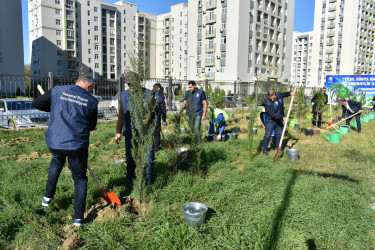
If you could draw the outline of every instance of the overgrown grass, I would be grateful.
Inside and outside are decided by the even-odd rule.
[[[226,248],[233,249],[306,249],[310,247],[334,249],[374,249],[374,212],[370,207],[374,196],[374,175],[375,157],[372,150],[375,137],[374,120],[364,124],[361,136],[354,131],[342,137],[340,144],[331,144],[323,136],[305,137],[290,128],[288,144],[300,149],[300,160],[290,163],[285,155],[273,162],[272,157],[260,155],[255,150],[252,162],[248,160],[248,139],[216,143],[201,143],[201,174],[196,175],[191,170],[197,162],[193,153],[176,166],[172,149],[165,148],[157,153],[155,167],[155,183],[147,189],[148,210],[144,217],[126,213],[115,219],[99,222],[90,217],[78,232],[82,247],[88,249],[133,249],[137,248],[190,249]],[[67,236],[62,227],[72,223],[74,189],[70,171],[65,167],[59,181],[55,198],[47,210],[40,206],[48,173],[49,158],[38,158],[25,161],[15,161],[13,155],[28,155],[37,150],[40,155],[48,153],[42,129],[15,131],[0,131],[0,182],[0,248],[44,249],[59,247]],[[124,140],[118,145],[112,142],[115,131],[115,122],[100,123],[97,130],[91,136],[91,144],[101,142],[90,148],[89,162],[98,177],[106,188],[113,191],[120,197],[132,194],[132,190],[125,186],[125,167],[113,164],[113,160],[123,158]],[[206,223],[199,229],[189,228],[184,221],[182,207],[188,201],[202,202],[209,207]],[[99,190],[93,180],[89,176],[87,207],[98,203]],[[260,130],[253,143],[260,143],[265,130]],[[246,112],[237,112],[236,117],[243,116]],[[172,131],[172,124],[166,128]]]

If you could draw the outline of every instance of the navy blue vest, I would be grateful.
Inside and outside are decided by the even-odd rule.
[[[132,133],[131,128],[131,118],[130,109],[129,105],[132,105],[133,103],[130,93],[129,89],[120,93],[120,97],[123,109],[125,120],[124,119],[123,130],[123,135],[129,137],[131,137]]]
[[[98,103],[98,100],[95,98],[88,92],[82,88],[76,85],[66,85],[64,86],[57,86],[52,89],[51,96],[51,104],[50,123],[45,135],[46,143],[49,148],[55,149],[74,150],[80,148],[86,148],[89,146],[90,126],[90,122],[95,115]]]
[[[197,115],[201,115],[203,112],[203,101],[206,100],[206,96],[204,91],[197,88],[192,94],[190,90],[189,90],[186,92],[184,100],[188,101],[187,102],[186,112],[189,114],[193,113],[193,114]]]

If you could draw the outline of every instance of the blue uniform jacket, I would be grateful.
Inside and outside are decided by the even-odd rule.
[[[188,90],[185,95],[184,102],[185,100],[187,101],[187,105],[186,110],[188,114],[195,112],[196,115],[201,115],[203,112],[203,101],[206,100],[206,96],[204,91],[197,88],[192,94],[190,90]]]
[[[265,107],[266,124],[273,122],[281,123],[283,122],[284,114],[284,105],[283,98],[288,97],[290,96],[290,92],[285,92],[283,93],[276,93],[277,97],[277,99],[273,102],[267,98],[267,99],[263,104]]]
[[[87,148],[89,145],[89,141],[90,131],[95,129],[97,118],[97,110],[98,100],[84,89],[76,85],[67,85],[63,86],[57,86],[53,88],[51,92],[50,107],[51,112],[50,117],[50,123],[45,135],[46,143],[49,148],[64,150],[75,150],[81,148]],[[36,98],[35,102],[37,105],[38,101]]]
[[[345,107],[347,106],[342,106],[342,119],[344,119],[347,113],[349,117],[351,115],[352,115],[356,113],[360,110],[362,110],[362,106],[361,102],[359,102],[355,101],[351,100],[346,101],[348,102],[350,109],[354,112],[352,113]]]

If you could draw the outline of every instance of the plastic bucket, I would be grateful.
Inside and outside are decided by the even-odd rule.
[[[305,131],[305,135],[308,136],[313,136],[314,135],[314,131],[311,129],[306,129]]]
[[[369,122],[370,120],[369,116],[363,116],[365,117],[361,120],[364,122]]]
[[[295,124],[294,127],[296,129],[301,129],[301,125],[299,124]]]
[[[257,135],[258,128],[253,128],[253,134],[256,135]]]
[[[291,119],[288,124],[289,127],[294,127],[294,125],[298,123],[298,120],[296,119]]]
[[[238,134],[231,132],[233,133],[228,133],[228,140],[232,140],[236,139],[237,135]]]
[[[290,161],[294,161],[298,160],[299,154],[299,149],[288,149],[287,152],[287,156]]]
[[[208,207],[205,205],[201,203],[195,202],[187,202],[183,207],[184,217],[187,224],[192,227],[199,227],[204,223],[207,211],[208,211]]]
[[[240,133],[241,132],[240,127],[234,127],[233,130],[235,133]]]

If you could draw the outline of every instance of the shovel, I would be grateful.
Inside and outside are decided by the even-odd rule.
[[[169,148],[173,148],[172,147],[166,140],[163,133],[162,128],[160,131],[162,135],[164,141],[168,146]]]
[[[117,196],[111,191],[110,192],[106,192],[105,190],[89,165],[87,165],[87,168],[93,178],[97,184],[102,194],[101,197],[109,203],[115,203],[119,206],[121,206],[121,202]],[[37,87],[39,91],[42,95],[44,94],[44,90],[42,89],[41,85],[37,85]]]
[[[327,128],[324,129],[327,130],[329,128],[331,128],[340,123],[358,114],[360,114],[360,112],[358,112],[354,114],[338,122],[334,124],[329,125]]]
[[[293,96],[292,96],[288,111],[287,115],[287,121],[286,121],[285,122],[282,134],[280,141],[279,146],[274,157],[275,160],[278,154],[281,149],[282,144],[284,135],[286,130],[287,124],[287,122],[288,121],[290,113],[294,99],[295,95]]]

